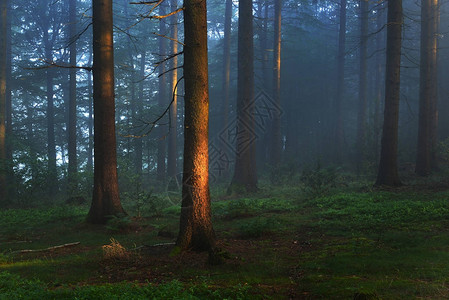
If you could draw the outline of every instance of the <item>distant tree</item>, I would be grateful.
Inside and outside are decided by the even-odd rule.
[[[357,165],[357,171],[359,172],[363,162],[364,157],[366,134],[366,122],[367,100],[367,50],[368,28],[368,21],[369,11],[368,0],[360,0],[360,39],[359,62],[360,60],[359,69],[359,92],[358,97],[359,103],[358,103],[357,126],[357,146],[356,144],[357,157],[356,161]]]
[[[121,205],[119,195],[117,171],[116,146],[115,119],[114,80],[113,32],[112,11],[112,0],[93,0],[92,5],[93,14],[92,18],[93,34],[93,76],[94,120],[94,184],[92,202],[89,213],[87,218],[88,222],[100,224],[105,222],[112,216],[123,216],[125,212]]]
[[[158,104],[161,109],[167,105],[167,95],[166,91],[167,87],[166,85],[167,81],[165,73],[166,73],[166,65],[164,61],[167,50],[166,47],[166,39],[164,36],[166,33],[166,27],[164,19],[161,19],[159,25],[159,33],[162,37],[159,37],[159,55],[161,58],[161,62],[159,68],[159,75],[158,98]],[[166,133],[161,124],[158,128],[157,165],[157,176],[158,180],[162,182],[165,181],[166,171],[166,144],[165,137]],[[159,14],[163,17],[166,13],[165,5],[163,1],[159,6]]]
[[[170,67],[171,71],[171,76],[170,80],[171,102],[169,118],[169,126],[170,124],[169,133],[168,144],[167,167],[167,174],[170,178],[176,176],[177,172],[177,109],[178,105],[177,98],[177,90],[178,74],[177,70],[178,64],[178,58],[179,57],[175,56],[172,58]],[[176,55],[178,51],[178,28],[177,23],[178,21],[177,14],[175,14],[170,18],[171,22],[171,51],[173,55]],[[177,9],[177,0],[171,0],[170,4],[172,12]]]
[[[400,77],[401,61],[402,31],[403,20],[402,9],[402,0],[388,1],[387,39],[386,54],[386,68],[385,91],[385,104],[384,119],[381,146],[381,154],[376,185],[380,185],[397,186],[401,185],[398,174],[397,162],[398,140],[399,101],[400,97]]]
[[[7,200],[7,172],[6,149],[6,84],[7,80],[6,76],[7,56],[7,4],[5,0],[0,3],[0,202],[3,202]]]
[[[207,39],[207,12],[205,0],[184,0],[184,30],[185,34],[184,47],[185,112],[184,131],[184,149],[182,199],[179,234],[177,240],[177,245],[182,249],[191,249],[199,251],[210,250],[215,245],[215,236],[211,220],[208,163],[208,131],[209,115],[208,70]]]
[[[346,29],[346,10],[347,0],[340,0],[339,15],[339,36],[338,43],[337,66],[337,87],[335,105],[335,156],[336,162],[341,162],[342,156],[343,134],[343,122],[342,105],[344,92],[345,88],[344,84],[345,72],[344,65],[345,67],[345,57]]]
[[[223,40],[224,45],[223,48],[223,65],[222,70],[223,74],[222,85],[222,114],[223,118],[222,129],[223,130],[227,128],[229,123],[229,117],[230,95],[230,83],[231,61],[231,35],[232,13],[232,0],[226,0],[225,5],[224,33]],[[227,136],[225,136],[225,144],[229,143],[229,140],[227,140]]]
[[[77,172],[78,168],[77,163],[77,140],[76,131],[77,123],[76,114],[77,110],[76,87],[76,68],[71,68],[69,71],[69,94],[68,127],[68,156],[69,162],[68,169],[69,193],[74,193],[77,189],[76,185],[77,179]],[[70,66],[76,66],[76,58],[77,54],[76,47],[77,46],[76,37],[77,30],[76,21],[76,0],[69,0],[69,42],[70,60],[69,62]]]
[[[275,0],[274,5],[274,43],[273,47],[274,51],[273,62],[273,99],[279,108],[281,106],[281,50],[282,32],[281,28],[282,18],[282,0]],[[282,146],[281,125],[281,117],[280,113],[276,113],[273,115],[272,128],[272,140],[271,145],[272,149],[271,154],[271,162],[274,167],[279,166],[281,159]]]
[[[255,136],[254,109],[254,83],[253,40],[253,21],[252,0],[239,0],[238,51],[238,76],[237,99],[237,111],[236,140],[236,157],[234,175],[229,190],[230,192],[246,190],[248,192],[257,190],[257,181]]]
[[[437,133],[436,135],[437,113],[437,32],[438,10],[438,0],[421,0],[421,33],[420,70],[419,109],[418,141],[417,146],[416,169],[417,174],[423,176],[429,175],[436,162],[435,157]]]

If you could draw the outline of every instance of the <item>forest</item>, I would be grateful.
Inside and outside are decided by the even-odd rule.
[[[449,75],[449,0],[140,0],[0,0],[0,299],[449,299],[449,117]]]

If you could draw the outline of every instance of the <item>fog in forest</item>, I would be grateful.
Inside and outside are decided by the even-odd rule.
[[[449,5],[448,1],[298,0],[172,0],[132,2],[125,0],[67,0],[45,1],[6,0],[1,2],[0,30],[0,205],[6,216],[16,210],[76,207],[80,223],[106,224],[106,228],[140,230],[148,228],[182,249],[209,250],[209,260],[222,259],[213,249],[230,235],[219,222],[257,216],[254,227],[301,226],[286,217],[274,225],[265,221],[263,213],[252,210],[267,206],[267,214],[284,209],[284,198],[298,197],[292,208],[317,198],[317,208],[327,202],[322,198],[345,189],[359,193],[397,189],[398,195],[423,184],[430,184],[429,192],[446,191],[449,166],[449,77]],[[0,233],[0,243],[25,240],[6,230]],[[155,225],[149,221],[174,213],[176,221]],[[271,199],[271,204],[254,204],[252,198]],[[319,215],[312,221],[325,224],[327,216]],[[262,231],[251,238],[259,238],[269,233]],[[305,245],[296,235],[294,245]]]

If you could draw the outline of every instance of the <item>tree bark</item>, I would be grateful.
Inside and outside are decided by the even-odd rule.
[[[254,78],[253,45],[253,25],[252,0],[239,0],[239,7],[238,62],[237,117],[236,134],[236,160],[234,173],[229,192],[240,192],[244,190],[251,192],[257,190],[257,181],[255,135],[255,128],[253,112],[254,112]]]
[[[232,0],[226,0],[225,7],[224,33],[224,37],[223,58],[223,64],[222,95],[222,113],[223,119],[222,130],[224,130],[228,127],[229,123],[230,85],[230,75],[231,67],[230,69],[231,61],[231,53],[230,49],[231,45],[231,34],[232,12]],[[226,140],[223,142],[226,144],[230,142],[225,135]]]
[[[385,102],[384,121],[381,145],[381,152],[380,161],[376,185],[380,185],[397,186],[401,185],[398,174],[397,161],[398,137],[399,104],[400,94],[400,73],[402,33],[403,16],[402,15],[402,0],[388,1],[388,14],[386,66],[385,95]]]
[[[275,11],[274,30],[274,43],[273,47],[274,51],[273,62],[273,99],[277,106],[281,108],[281,45],[282,37],[281,33],[282,11],[282,0],[275,0],[274,7]],[[273,117],[272,126],[272,149],[271,158],[273,167],[279,167],[281,160],[282,147],[281,124],[281,117],[280,113],[275,113]]]
[[[182,203],[179,234],[177,240],[177,246],[184,250],[191,249],[199,251],[210,250],[215,245],[215,236],[211,220],[208,165],[208,119],[209,115],[208,74],[207,39],[207,13],[205,0],[184,0],[184,30],[185,34],[184,59],[185,101],[185,117],[184,130],[185,136],[184,147]]]
[[[362,166],[364,159],[365,148],[366,132],[366,121],[367,99],[367,49],[368,27],[368,16],[369,12],[368,7],[368,0],[360,0],[360,50],[359,57],[360,61],[359,78],[359,99],[357,121],[357,145],[356,149],[357,153],[357,157],[356,161],[357,165],[357,172],[361,171]]]
[[[77,162],[77,143],[76,128],[77,120],[76,111],[77,107],[76,90],[76,68],[71,68],[69,71],[69,97],[68,128],[68,157],[69,161],[68,168],[69,194],[73,194],[77,189],[77,169],[78,171]],[[76,57],[77,53],[76,48],[76,35],[77,31],[76,20],[76,0],[69,0],[69,24],[70,57],[69,66],[76,66]]]
[[[343,134],[343,127],[342,104],[344,95],[345,87],[345,72],[344,68],[345,64],[345,53],[346,49],[345,45],[346,41],[346,12],[347,0],[341,0],[340,3],[339,28],[338,52],[337,57],[337,86],[336,95],[335,110],[336,114],[335,121],[335,161],[340,164],[342,160]]]
[[[7,172],[6,149],[6,86],[7,78],[6,80],[7,50],[7,8],[6,1],[2,1],[0,5],[0,203],[7,203],[7,189],[8,191],[7,182]]]
[[[93,14],[93,85],[94,107],[94,184],[93,195],[91,207],[87,218],[88,222],[100,224],[104,223],[112,216],[122,216],[126,214],[121,205],[119,195],[117,171],[116,148],[115,119],[114,80],[113,33],[112,8],[112,0],[93,0],[92,4]]]
[[[160,182],[164,182],[166,173],[166,149],[165,132],[162,126],[159,124],[157,132],[158,132],[157,161],[157,177]],[[165,77],[166,67],[165,62],[161,62],[159,69],[159,84],[158,88],[159,92],[158,99],[158,104],[162,112],[167,104],[166,81],[166,75]],[[166,53],[166,37],[159,37],[159,54],[162,61],[165,57]],[[162,36],[166,34],[166,27],[164,21],[160,19],[159,28],[159,34]],[[165,5],[163,2],[160,6],[160,15],[166,15]]]
[[[422,0],[421,5],[421,46],[420,69],[420,92],[418,139],[417,148],[416,169],[416,173],[421,176],[426,176],[430,174],[433,167],[436,163],[432,160],[436,159],[434,155],[437,137],[436,135],[437,109],[436,105],[437,97],[437,68],[436,64],[437,60],[437,17],[436,17],[438,2],[437,0]]]
[[[168,147],[167,168],[167,175],[171,177],[176,176],[177,172],[177,104],[177,90],[178,74],[177,70],[178,64],[178,57],[174,56],[171,60],[171,66],[172,71],[171,75],[170,84],[172,96],[172,103],[170,107],[169,122],[170,126],[169,133]],[[172,28],[171,38],[173,39],[171,42],[172,53],[175,54],[178,52],[178,32],[177,21],[178,23],[177,13],[171,17]],[[177,8],[177,0],[171,0],[171,11],[175,11]]]

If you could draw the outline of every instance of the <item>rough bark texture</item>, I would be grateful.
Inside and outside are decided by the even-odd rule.
[[[399,104],[400,94],[400,72],[402,33],[403,16],[402,15],[402,0],[388,1],[388,16],[386,60],[385,100],[384,121],[381,145],[381,152],[380,161],[376,185],[380,185],[397,186],[401,185],[398,174],[397,163],[398,135]]]
[[[157,176],[158,180],[162,182],[165,181],[166,169],[166,149],[165,132],[162,126],[159,126],[157,132],[158,136],[157,157]],[[161,110],[163,110],[167,104],[166,79],[166,75],[165,77],[166,66],[164,62],[162,62],[159,67],[159,72],[158,93],[159,91],[158,100],[158,104]],[[159,37],[159,55],[161,56],[161,60],[165,58],[166,52],[166,38],[162,37]],[[159,24],[159,35],[166,35],[166,29],[165,24],[162,19]],[[166,15],[165,5],[163,2],[160,6],[160,15]]]
[[[436,31],[437,20],[436,16],[438,0],[421,0],[421,47],[420,70],[420,93],[418,139],[417,147],[416,170],[417,174],[423,176],[429,175],[434,164],[432,160],[435,149],[433,149],[436,143],[436,128],[437,110],[436,106],[437,96],[437,85],[436,81],[437,75],[437,38]]]
[[[383,4],[379,4],[379,7],[377,8],[376,21],[377,30],[379,31],[376,35],[376,45],[375,68],[375,92],[374,115],[374,127],[373,129],[375,142],[374,144],[376,156],[376,161],[378,160],[379,146],[379,142],[382,128],[381,119],[381,106],[383,91],[383,86],[382,81],[383,71],[384,67],[382,62],[384,43],[384,32],[382,29],[385,23],[385,15],[383,12],[385,8]]]
[[[341,0],[340,3],[339,28],[339,33],[337,61],[337,88],[336,92],[335,113],[336,113],[335,120],[335,159],[337,163],[340,163],[342,159],[343,135],[343,124],[342,105],[345,87],[344,84],[345,80],[345,72],[344,68],[345,64],[345,53],[346,49],[345,45],[346,41],[346,10],[347,0]]]
[[[7,198],[7,172],[6,149],[6,72],[7,50],[7,44],[6,40],[7,30],[7,10],[6,1],[2,1],[0,5],[0,202],[6,202]]]
[[[254,80],[253,45],[253,27],[252,0],[240,0],[239,3],[238,61],[237,117],[236,140],[236,158],[234,174],[229,192],[240,192],[245,189],[249,192],[257,190],[257,181],[255,136],[254,115],[253,117],[254,107]]]
[[[93,154],[92,156],[93,148],[93,100],[92,79],[92,72],[89,72],[87,77],[88,83],[89,109],[88,125],[89,139],[88,152],[87,167],[89,171],[92,171],[93,163]],[[88,65],[92,65],[92,57],[93,59],[92,47],[89,47],[89,60]]]
[[[357,157],[356,161],[357,165],[357,171],[360,172],[364,159],[366,132],[366,121],[367,99],[367,49],[368,27],[368,16],[369,12],[368,7],[368,0],[360,0],[360,47],[359,58],[360,62],[359,77],[359,99],[357,121]]]
[[[177,70],[178,62],[178,57],[176,56],[171,59],[171,66],[170,66],[172,70],[170,82],[172,101],[170,108],[169,121],[170,126],[169,133],[168,147],[167,166],[167,175],[171,177],[176,176],[177,172],[177,104],[177,88],[178,74]],[[171,28],[172,30],[171,37],[173,40],[171,42],[171,50],[174,55],[178,52],[178,45],[177,38],[178,40],[177,14],[173,15],[171,18]],[[175,11],[177,8],[177,0],[171,0],[171,11]]]
[[[69,193],[74,193],[77,189],[76,185],[77,177],[77,156],[76,149],[77,151],[76,122],[77,124],[76,115],[76,68],[71,68],[69,71],[69,110],[68,115],[69,119],[68,126],[68,158],[69,162],[68,167]],[[76,27],[76,0],[69,0],[69,21],[70,57],[70,66],[76,66],[76,35],[77,31]]]
[[[182,199],[179,234],[177,240],[177,245],[182,249],[192,249],[198,251],[210,250],[215,245],[215,236],[211,221],[208,164],[208,112],[209,106],[208,83],[207,36],[206,0],[184,0],[184,30],[185,34],[184,61],[185,96],[185,129]]]
[[[274,7],[275,11],[274,12],[275,16],[274,25],[274,43],[273,47],[274,51],[273,58],[273,99],[279,108],[281,105],[281,36],[281,21],[282,0],[275,0]],[[273,167],[278,167],[281,161],[282,144],[281,127],[281,117],[280,113],[275,113],[273,117],[272,128],[272,141],[271,162]]]
[[[114,69],[112,23],[112,0],[93,0],[93,85],[94,107],[94,183],[93,195],[91,207],[88,216],[88,222],[93,223],[104,223],[112,216],[121,216],[125,214],[120,202],[118,185],[116,153],[115,114],[114,85]]]

